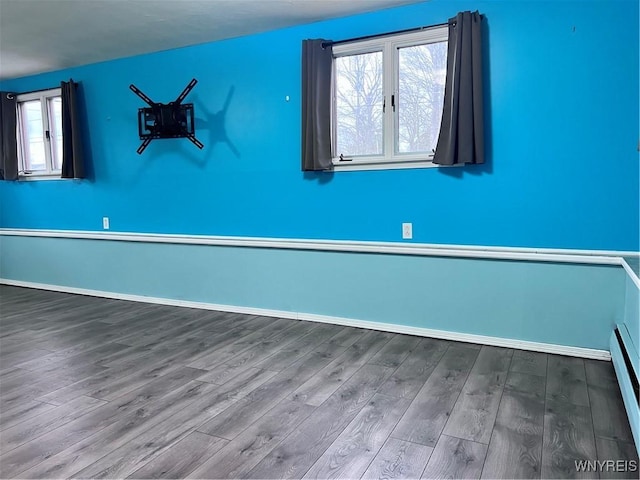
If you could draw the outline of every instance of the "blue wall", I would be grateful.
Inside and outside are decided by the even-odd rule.
[[[432,243],[629,250],[638,249],[638,13],[638,1],[530,2],[433,0],[427,3],[154,54],[134,57],[2,82],[2,90],[26,91],[51,87],[70,77],[82,83],[88,109],[93,181],[0,182],[0,227],[100,230],[102,216],[110,216],[112,231],[400,241],[402,222],[413,222],[414,241]],[[490,162],[484,166],[442,170],[434,169],[356,172],[304,176],[300,169],[300,41],[305,38],[321,37],[339,39],[438,23],[467,8],[485,13],[488,27],[487,104]],[[141,157],[134,152],[138,146],[136,112],[143,103],[127,89],[132,82],[157,101],[172,100],[193,76],[200,81],[188,99],[196,104],[197,134],[206,146],[202,152],[185,140],[154,141]],[[230,95],[226,116],[217,115]]]

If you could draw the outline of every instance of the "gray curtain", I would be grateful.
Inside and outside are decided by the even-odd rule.
[[[449,20],[448,54],[443,117],[433,163],[442,165],[475,164],[484,163],[484,144],[482,66],[482,16],[477,12],[464,11]]]
[[[18,175],[17,136],[17,105],[16,94],[11,92],[0,92],[0,119],[1,123],[0,128],[0,180],[18,180]]]
[[[302,171],[315,171],[332,170],[331,139],[332,81],[333,59],[331,41],[319,39],[304,40],[302,44]]]
[[[80,111],[78,103],[78,84],[71,80],[68,82],[61,82],[62,116],[63,149],[62,168],[61,178],[85,178],[85,172]]]

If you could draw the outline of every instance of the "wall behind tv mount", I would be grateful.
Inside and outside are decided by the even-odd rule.
[[[112,231],[263,237],[382,241],[402,241],[402,223],[412,222],[414,243],[577,249],[637,250],[639,229],[637,133],[638,129],[638,24],[628,18],[638,18],[638,1],[552,2],[432,1],[339,19],[1,82],[2,90],[23,91],[42,89],[70,77],[83,83],[89,117],[87,144],[91,150],[95,174],[93,182],[0,182],[0,226],[14,228],[102,230],[102,217],[109,216]],[[479,10],[486,16],[488,165],[481,167],[370,171],[311,174],[300,171],[301,133],[301,41],[306,38],[339,39],[440,23],[462,10]],[[194,104],[197,135],[208,148],[199,150],[183,140],[152,142],[141,159],[135,153],[140,143],[132,115],[145,104],[127,88],[133,82],[153,100],[170,101],[193,76],[200,82],[186,100]],[[628,101],[616,102],[601,94],[603,84]],[[234,144],[238,154],[221,137],[222,126]],[[234,94],[225,113],[221,114],[230,91]],[[514,25],[535,25],[536,35],[529,29]],[[75,212],[71,215],[59,215],[60,210]],[[56,205],[55,211],[41,206]]]

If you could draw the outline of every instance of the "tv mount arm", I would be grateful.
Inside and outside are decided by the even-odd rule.
[[[182,102],[191,91],[197,83],[197,81],[194,77],[191,81],[184,89],[182,92],[173,103],[178,105],[182,103]]]
[[[158,104],[154,102],[133,84],[132,83],[129,87],[133,92],[150,106],[150,107],[154,107],[160,104]]]
[[[165,135],[161,133],[143,134],[141,130],[140,115],[150,110],[156,119],[160,118],[162,124],[162,120],[167,111],[173,112],[181,106],[191,113],[191,120],[193,123],[193,104],[187,104],[183,105],[181,104],[197,83],[197,79],[193,78],[180,94],[175,101],[165,104],[153,101],[132,83],[129,87],[136,95],[149,105],[149,108],[139,109],[139,127],[142,143],[137,150],[138,155],[142,153],[153,139],[160,138],[187,138],[201,150],[204,146],[195,136],[193,129],[190,131],[184,126],[180,127],[180,132],[175,132]]]

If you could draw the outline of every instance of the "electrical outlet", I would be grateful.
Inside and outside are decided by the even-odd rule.
[[[103,223],[103,228],[104,230],[108,230],[110,227],[109,217],[103,217],[102,221]]]
[[[402,226],[402,238],[405,239],[412,239],[412,223],[403,223]]]

